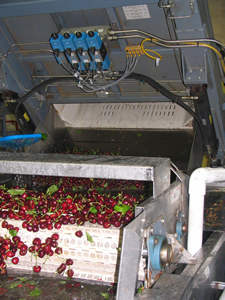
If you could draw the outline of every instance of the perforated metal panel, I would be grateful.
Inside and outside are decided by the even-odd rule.
[[[79,128],[111,128],[151,129],[149,128],[158,129],[191,129],[192,127],[191,120],[192,122],[192,117],[184,110],[176,104],[170,103],[155,102],[156,103],[122,103],[114,104],[116,103],[100,104],[71,104],[63,105],[59,104],[55,105],[60,117],[65,123],[67,126]]]

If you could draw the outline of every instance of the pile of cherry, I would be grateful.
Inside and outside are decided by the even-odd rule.
[[[28,247],[19,237],[19,228],[10,224],[10,220],[20,220],[22,224],[22,228],[35,233],[41,230],[56,230],[61,228],[61,226],[69,224],[74,225],[74,233],[77,238],[81,238],[83,234],[82,230],[79,230],[79,225],[83,225],[87,222],[100,225],[107,229],[112,226],[117,227],[125,225],[133,219],[135,206],[143,200],[143,195],[138,199],[128,194],[119,193],[115,196],[105,195],[99,194],[96,190],[92,190],[84,194],[72,192],[56,185],[51,185],[45,193],[32,191],[21,189],[17,186],[10,189],[5,188],[5,186],[0,186],[0,217],[2,220],[1,228],[6,228],[9,233],[5,236],[0,236],[0,270],[1,274],[6,274],[6,260],[11,258],[12,264],[19,264],[18,252],[21,257],[30,252],[36,257],[47,259],[54,254],[59,255],[63,253],[63,249],[58,246],[59,235],[54,233],[48,237],[45,241],[41,241],[38,236],[34,238],[32,246]],[[70,268],[73,263],[73,259],[65,259],[57,269],[56,273],[63,273],[70,277],[74,276],[74,271]],[[42,270],[40,265],[34,264],[33,271],[38,273]],[[91,242],[92,238],[87,232],[87,240]]]
[[[73,177],[62,177],[64,178],[53,176],[35,176],[35,186],[39,186],[43,187],[46,186],[50,186],[54,184],[57,185],[60,183],[65,189],[81,190],[94,189],[101,192],[103,190],[142,190],[146,187],[143,181],[126,180],[104,179],[83,178]]]

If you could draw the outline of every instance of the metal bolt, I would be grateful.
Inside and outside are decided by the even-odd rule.
[[[199,75],[198,79],[200,80],[201,78]]]
[[[163,219],[161,219],[161,223],[164,224],[165,222],[165,220]]]
[[[150,282],[151,285],[155,284],[154,283],[154,279],[151,279]]]
[[[186,78],[189,80],[192,78],[190,77]]]
[[[149,232],[151,233],[149,234],[153,234],[154,230],[153,227],[151,227]]]
[[[158,243],[158,238],[154,238],[154,245],[157,245]]]
[[[192,73],[192,69],[190,69],[189,72]]]
[[[200,68],[200,72],[203,72],[202,68],[201,70]]]

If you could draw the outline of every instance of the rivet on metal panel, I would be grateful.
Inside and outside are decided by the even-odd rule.
[[[152,177],[152,170],[151,169],[147,169],[146,172],[146,176],[148,180],[149,178],[149,181]]]

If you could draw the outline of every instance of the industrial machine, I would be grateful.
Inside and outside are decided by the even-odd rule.
[[[214,270],[215,265],[211,254],[216,258],[218,249],[223,249],[225,236],[221,231],[214,233],[202,247],[203,213],[200,207],[198,212],[202,217],[198,225],[199,235],[195,236],[195,225],[196,213],[189,216],[188,177],[198,167],[215,167],[212,181],[207,174],[201,192],[204,207],[205,186],[216,181],[221,186],[224,179],[225,135],[224,71],[224,45],[214,38],[207,0],[176,0],[168,1],[156,0],[134,1],[68,1],[17,1],[11,0],[0,2],[0,85],[2,128],[2,135],[6,136],[6,114],[13,114],[19,127],[17,133],[27,135],[37,133],[47,135],[47,139],[15,151],[1,151],[0,156],[0,174],[42,175],[66,177],[99,178],[122,180],[138,180],[153,183],[153,195],[135,207],[135,218],[122,229],[121,251],[115,251],[113,260],[107,266],[101,260],[103,281],[108,282],[117,281],[116,299],[162,299],[166,298],[187,299],[194,296],[193,288],[206,283],[210,277],[205,270]],[[73,147],[119,153],[123,156],[94,156],[84,157],[78,154],[64,155],[53,152]],[[96,266],[89,264],[90,277],[79,278],[95,280],[92,275]],[[136,292],[141,285],[145,288],[140,294]],[[190,224],[191,235],[186,242]],[[189,191],[190,195],[197,193],[195,189]],[[181,267],[180,275],[175,273]],[[190,198],[190,211],[193,202]],[[115,234],[119,240],[118,230]]]

